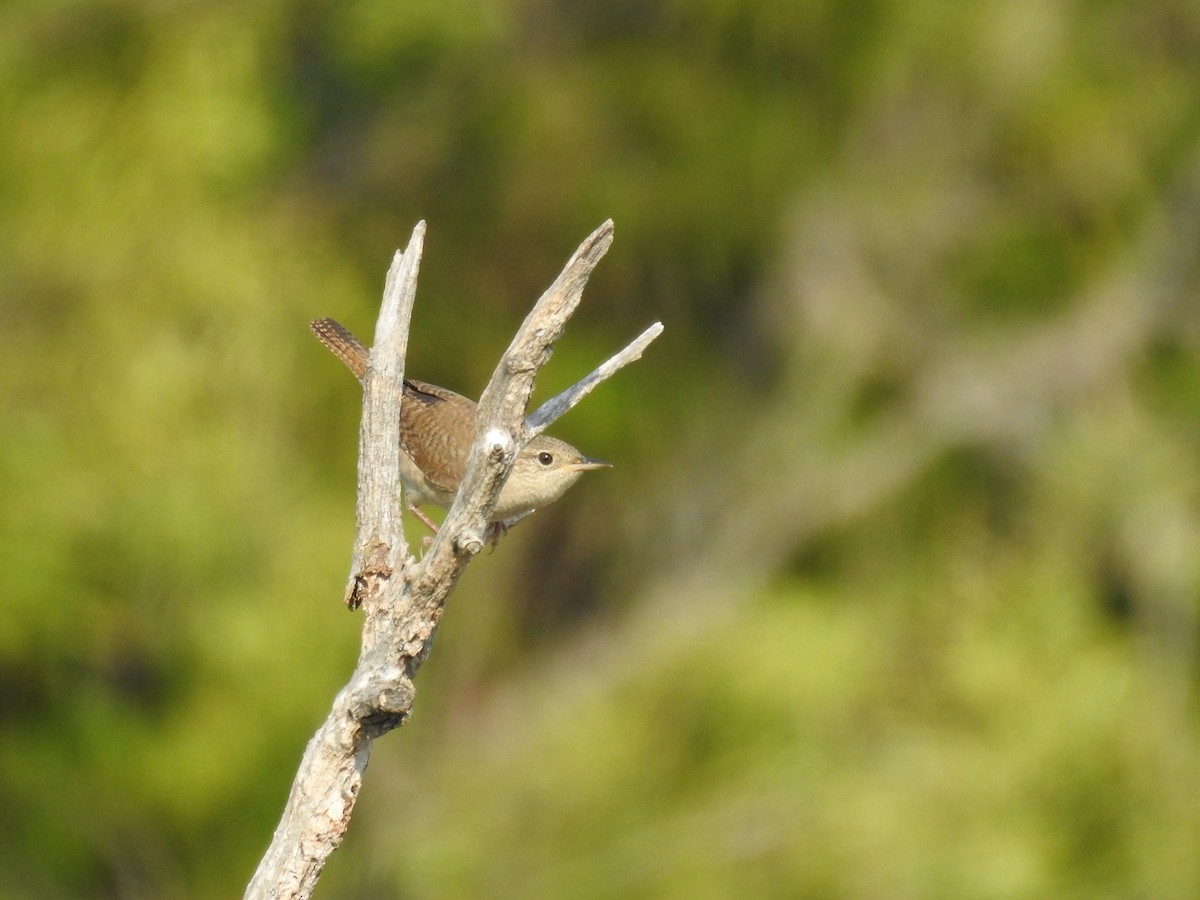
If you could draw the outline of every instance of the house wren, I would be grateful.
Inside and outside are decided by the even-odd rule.
[[[444,508],[450,507],[465,475],[475,431],[477,403],[445,388],[406,378],[403,385],[400,428],[401,436],[400,473],[408,508],[436,533],[437,527],[418,507],[428,502]],[[506,520],[521,516],[560,498],[584,471],[611,467],[611,463],[587,457],[566,442],[541,434],[522,447],[499,494],[489,520],[499,532]],[[368,351],[355,336],[333,319],[323,318],[309,323],[314,334],[362,381],[366,371]]]

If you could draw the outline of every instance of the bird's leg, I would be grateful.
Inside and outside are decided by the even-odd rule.
[[[490,543],[492,551],[497,546],[501,537],[507,533],[509,526],[509,522],[514,520],[492,522],[488,524],[485,534],[485,542]],[[406,503],[407,507],[410,512],[432,531],[434,535],[439,534],[439,527],[416,505],[412,503]],[[426,549],[432,544],[432,537],[424,537],[422,541],[422,547]]]
[[[406,505],[409,511],[432,531],[436,535],[439,531],[438,527],[419,507],[409,501]],[[433,536],[424,536],[421,541],[422,555],[429,549],[433,542]]]
[[[438,526],[416,505],[411,502],[407,504],[409,511],[431,530],[436,535],[439,531]]]

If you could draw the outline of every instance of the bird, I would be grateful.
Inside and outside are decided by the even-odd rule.
[[[446,388],[405,377],[401,404],[400,443],[400,476],[409,510],[436,534],[438,527],[419,507],[429,504],[448,509],[464,480],[475,432],[477,404],[468,398]],[[610,462],[586,456],[567,442],[544,434],[534,437],[518,453],[509,476],[502,487],[489,518],[493,545],[507,528],[507,523],[559,499],[585,472],[612,467]],[[309,324],[314,335],[346,365],[361,383],[365,376],[369,350],[347,329],[332,318],[318,318]]]

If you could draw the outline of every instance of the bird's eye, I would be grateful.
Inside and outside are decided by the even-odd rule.
[[[538,462],[544,466],[548,466],[552,464],[554,460],[553,454],[549,452],[543,451],[538,454],[537,458]]]

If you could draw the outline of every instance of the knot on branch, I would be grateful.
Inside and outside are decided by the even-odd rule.
[[[483,439],[485,453],[490,460],[495,463],[509,463],[516,455],[516,446],[512,436],[508,431],[498,427],[493,427],[488,429]]]
[[[351,690],[346,709],[350,721],[356,725],[355,743],[372,740],[404,723],[409,716],[415,694],[415,688],[409,676],[399,667],[389,665],[376,668],[365,676]]]
[[[466,528],[454,544],[455,549],[460,556],[468,558],[473,557],[482,551],[485,544],[484,534],[476,529]]]

